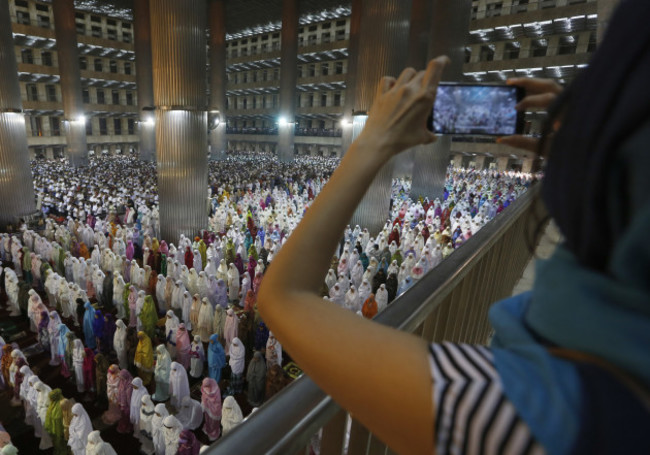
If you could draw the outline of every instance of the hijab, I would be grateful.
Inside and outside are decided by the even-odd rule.
[[[84,448],[89,434],[94,430],[90,418],[82,404],[77,403],[72,406],[72,417],[69,428],[70,440],[75,440],[82,444]]]
[[[538,262],[533,291],[495,304],[490,311],[490,320],[495,330],[493,342],[494,361],[503,383],[503,390],[536,437],[549,453],[565,453],[578,438],[579,422],[583,421],[581,378],[576,364],[559,359],[548,352],[547,345],[583,352],[601,359],[631,375],[648,387],[650,383],[650,286],[650,254],[647,237],[650,227],[647,178],[643,178],[649,167],[647,148],[635,135],[643,125],[647,133],[650,113],[650,30],[645,23],[650,14],[650,2],[642,0],[623,0],[612,17],[606,37],[589,66],[550,111],[563,111],[562,124],[552,143],[542,197],[566,239],[549,260]],[[553,409],[553,419],[548,419],[548,409]]]
[[[647,122],[650,115],[650,87],[647,82],[650,78],[650,33],[645,22],[650,15],[650,2],[628,0],[622,2],[612,17],[606,36],[589,65],[550,110],[551,118],[563,110],[562,124],[552,143],[542,191],[543,198],[550,213],[565,237],[566,248],[574,254],[581,265],[602,272],[606,271],[617,241],[631,224],[634,208],[631,194],[621,190],[627,189],[624,178],[632,178],[632,172],[623,169],[618,172],[629,172],[620,175],[622,185],[611,178],[617,163],[622,164],[619,152],[622,139],[629,137]],[[641,163],[627,163],[628,169]]]
[[[140,416],[140,408],[142,404],[142,398],[148,394],[147,390],[144,385],[141,378],[137,377],[131,381],[131,386],[133,390],[131,395],[130,404],[130,422],[137,426],[139,422]]]

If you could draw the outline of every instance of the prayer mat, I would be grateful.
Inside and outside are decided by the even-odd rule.
[[[303,372],[298,366],[298,365],[293,362],[289,362],[288,364],[284,366],[284,370],[287,375],[293,379],[297,379],[299,377],[303,374]]]

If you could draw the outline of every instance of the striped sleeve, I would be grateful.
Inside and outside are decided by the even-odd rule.
[[[540,455],[545,453],[544,449],[537,443],[525,422],[520,419],[514,407],[504,394],[501,381],[494,365],[491,351],[487,347],[447,343],[430,345],[430,361],[433,380],[433,395],[435,414],[435,436],[436,454],[441,455],[513,455],[523,454]]]

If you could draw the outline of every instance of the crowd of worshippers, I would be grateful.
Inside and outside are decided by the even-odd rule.
[[[1,234],[0,256],[6,265],[1,274],[12,316],[26,315],[42,349],[50,353],[50,364],[76,383],[78,393],[92,394],[107,406],[101,420],[137,437],[145,454],[194,454],[200,445],[193,431],[201,431],[213,442],[243,420],[242,410],[233,395],[245,392],[251,408],[260,405],[286,385],[282,348],[262,321],[256,307],[257,293],[266,268],[327,180],[336,163],[328,159],[307,159],[292,165],[281,164],[267,156],[253,154],[210,165],[210,228],[192,240],[182,235],[176,245],[156,238],[155,168],[129,159],[94,159],[89,169],[79,172],[59,163],[36,164],[34,173],[42,210],[49,215],[39,232],[23,228],[18,234]],[[390,218],[375,238],[359,226],[348,227],[323,285],[323,297],[370,319],[517,198],[535,178],[529,174],[451,169],[441,199],[412,201],[408,180],[394,180]],[[43,449],[52,445],[62,454],[70,447],[74,453],[114,453],[93,429],[83,407],[63,397],[60,390],[51,390],[34,376],[17,346],[7,345],[2,348],[1,386],[13,390],[14,404],[25,406],[26,423],[32,425]],[[190,397],[188,376],[201,381],[201,403]],[[107,182],[99,182],[97,175],[108,175]]]

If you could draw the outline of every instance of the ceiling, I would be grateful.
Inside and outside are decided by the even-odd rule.
[[[226,11],[227,15],[226,26],[228,34],[240,33],[245,30],[281,21],[281,10],[282,0],[226,0]],[[74,3],[78,9],[97,11],[107,14],[132,18],[132,10],[133,0],[78,0]],[[307,19],[309,15],[315,15],[324,11],[333,10],[339,7],[350,8],[350,0],[299,0],[300,15],[302,20]]]

